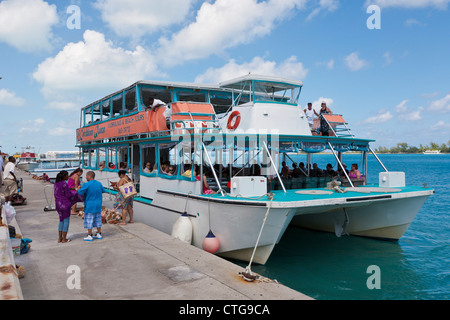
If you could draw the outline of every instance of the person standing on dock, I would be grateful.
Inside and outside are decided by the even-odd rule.
[[[101,229],[102,225],[102,219],[101,215],[102,205],[102,195],[105,191],[103,185],[99,182],[95,180],[95,173],[92,171],[88,171],[86,174],[86,178],[87,182],[78,190],[78,194],[84,196],[84,209],[85,213],[84,224],[84,228],[88,230],[88,236],[83,241],[92,241],[95,239],[102,239]],[[97,233],[92,237],[92,230],[94,227],[97,228]]]
[[[4,193],[6,198],[6,202],[11,201],[13,200],[13,196],[17,193],[18,189],[17,184],[17,179],[15,175],[15,165],[16,159],[12,156],[8,157],[9,162],[5,165],[3,173]]]
[[[58,231],[59,235],[58,239],[58,243],[64,243],[72,241],[67,239],[67,235],[69,227],[70,221],[70,213],[72,205],[76,201],[75,198],[76,195],[72,194],[70,190],[67,182],[69,175],[67,171],[63,170],[57,174],[56,180],[54,186],[54,193],[56,209],[59,215],[59,222]]]

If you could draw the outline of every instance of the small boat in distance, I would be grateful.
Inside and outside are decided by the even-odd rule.
[[[43,176],[44,172],[48,176],[50,180],[55,180],[57,175],[61,170],[65,170],[69,172],[69,175],[76,169],[80,167],[81,163],[80,151],[49,151],[42,155],[41,156],[37,166],[32,170],[28,171],[33,175],[39,177]]]
[[[33,148],[29,146],[22,148],[23,149],[21,154],[18,160],[16,167],[22,170],[26,171],[30,171],[37,167],[38,165],[37,158]]]
[[[428,154],[426,155],[431,154],[439,154],[442,152],[439,150],[427,150],[422,153],[424,154]]]

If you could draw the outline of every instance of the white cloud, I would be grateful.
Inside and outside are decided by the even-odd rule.
[[[117,47],[110,41],[106,41],[103,34],[95,31],[87,30],[83,35],[84,40],[77,43],[69,43],[54,57],[49,57],[38,66],[36,71],[32,75],[34,79],[43,85],[42,92],[47,99],[53,100],[48,107],[63,109],[69,108],[79,96],[89,92],[108,91],[117,90],[144,78],[151,74],[157,73],[157,68],[152,55],[142,47],[138,46],[132,51]]]
[[[431,111],[439,112],[444,113],[450,112],[450,94],[447,94],[444,98],[437,100],[433,101],[430,105],[428,109]]]
[[[25,105],[25,101],[23,98],[19,97],[16,96],[15,92],[5,89],[0,89],[0,105],[5,106],[16,107],[20,107]]]
[[[339,0],[320,0],[319,3],[319,7],[316,8],[308,15],[307,20],[308,21],[312,19],[318,14],[322,11],[325,11],[332,12],[338,9],[339,5]]]
[[[348,68],[352,71],[357,71],[367,66],[368,66],[368,62],[365,60],[359,58],[359,53],[355,52],[352,53],[344,58],[345,63]]]
[[[250,72],[256,74],[260,74],[276,76],[302,80],[306,77],[309,71],[305,69],[302,63],[297,61],[297,57],[291,55],[291,57],[278,64],[274,61],[265,60],[260,57],[256,57],[250,62],[241,64],[237,64],[234,59],[230,60],[227,64],[219,68],[210,68],[204,73],[196,77],[195,82],[202,83],[217,83],[247,74]]]
[[[18,130],[19,134],[30,134],[40,132],[41,129],[45,123],[46,122],[45,119],[41,118],[37,118],[37,119],[25,121],[24,125]]]
[[[405,112],[400,114],[399,117],[400,120],[409,121],[417,121],[422,120],[421,112],[423,109],[423,107],[419,107],[417,111],[407,111]]]
[[[411,18],[409,19],[407,19],[404,24],[408,27],[412,27],[416,25],[421,26],[425,26],[425,24],[415,19]]]
[[[407,100],[403,100],[400,104],[395,107],[395,111],[398,113],[402,113],[407,111],[407,108],[406,103],[409,101]]]
[[[325,102],[328,108],[332,109],[334,101],[332,98],[329,98],[321,97],[315,101],[312,102],[313,109],[317,111],[318,113],[321,108],[322,101],[323,102]],[[334,110],[330,110],[334,113],[337,113],[332,111]]]
[[[48,130],[48,134],[51,135],[56,136],[73,135],[74,133],[74,129],[65,127],[56,127]]]
[[[414,8],[435,7],[439,9],[445,10],[450,0],[366,0],[366,6],[371,4],[375,4],[383,8],[388,7]]]
[[[377,124],[389,121],[390,120],[393,118],[392,114],[388,111],[386,112],[381,112],[377,115],[372,117],[367,118],[363,123],[368,124]]]
[[[393,59],[390,54],[389,52],[385,52],[383,55],[383,57],[385,60],[384,66],[390,65],[393,61]]]
[[[0,41],[8,44],[23,52],[29,52],[45,50],[50,50],[52,46],[51,43],[53,36],[51,30],[52,26],[56,25],[59,21],[57,13],[56,5],[50,5],[46,2],[42,0],[5,0],[0,2]]]
[[[334,59],[331,59],[328,61],[317,62],[316,64],[320,66],[325,66],[330,70],[334,69],[335,62]]]
[[[107,23],[109,27],[119,36],[128,36],[138,38],[146,34],[149,34],[174,24],[181,24],[185,21],[194,0],[136,0],[132,1],[126,0],[97,0],[93,6],[101,11],[103,21]]]
[[[248,43],[254,39],[269,34],[278,22],[290,17],[296,8],[302,8],[306,0],[270,0],[262,2],[254,0],[231,1],[227,0],[218,0],[213,3],[204,2],[198,11],[195,21],[170,37],[160,37],[158,55],[165,64],[172,65],[195,59],[204,58],[214,54],[220,54],[225,50],[240,44]]]

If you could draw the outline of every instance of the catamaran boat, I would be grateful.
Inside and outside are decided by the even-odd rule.
[[[40,157],[38,164],[34,169],[29,171],[32,175],[40,177],[45,173],[51,180],[56,179],[57,174],[62,170],[66,170],[70,174],[76,169],[80,167],[80,156],[79,151],[49,151]]]
[[[134,220],[142,222],[206,250],[224,257],[264,264],[289,225],[329,232],[393,240],[397,240],[403,235],[425,201],[434,191],[430,188],[405,185],[405,173],[387,171],[369,144],[374,141],[355,137],[341,115],[324,115],[323,119],[329,128],[329,136],[318,135],[310,126],[305,114],[298,103],[303,84],[299,81],[281,78],[249,74],[245,76],[218,84],[205,84],[152,81],[140,81],[90,104],[81,109],[80,127],[77,131],[77,147],[81,148],[84,173],[94,171],[97,179],[113,194],[110,185],[118,180],[118,169],[126,169],[139,192],[134,199]],[[330,152],[335,160],[334,170],[342,172],[336,176],[319,176],[310,167],[313,155],[322,151]],[[297,175],[282,176],[280,163],[294,153],[303,153],[308,165]],[[344,167],[343,158],[347,153],[361,154],[360,170],[362,175],[358,178],[351,177]],[[379,173],[379,184],[369,186],[366,180],[369,154],[377,159],[383,171]],[[208,237],[216,240],[214,245],[204,247]],[[112,202],[104,201],[104,205],[112,207]]]

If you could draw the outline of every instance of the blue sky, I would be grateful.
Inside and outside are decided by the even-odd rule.
[[[266,74],[302,80],[304,84],[300,104],[327,102],[334,113],[343,114],[356,136],[378,140],[373,146],[394,146],[401,141],[415,146],[450,142],[450,43],[449,0],[264,0],[223,0],[209,1],[187,0],[109,0],[81,1],[3,0],[0,4],[0,110],[1,117],[0,150],[10,153],[19,152],[26,146],[32,146],[39,153],[55,150],[74,150],[76,129],[79,123],[80,108],[93,101],[139,80],[162,80],[215,83],[248,73]],[[366,13],[370,4],[380,8],[380,29],[369,29],[366,24],[374,12]],[[79,16],[66,10],[72,5],[80,10]],[[79,27],[68,28],[67,20],[73,23],[80,21]]]

